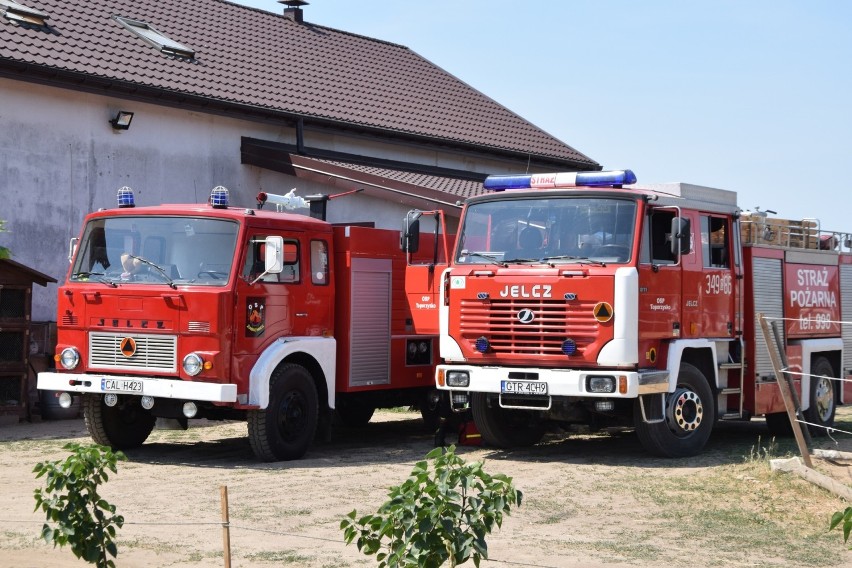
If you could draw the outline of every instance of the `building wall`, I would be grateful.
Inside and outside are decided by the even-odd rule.
[[[118,187],[133,187],[139,205],[206,202],[211,188],[221,184],[230,190],[232,204],[251,207],[258,192],[285,193],[294,187],[301,196],[331,191],[322,185],[240,163],[240,146],[243,135],[295,145],[295,133],[292,128],[89,94],[0,78],[0,219],[6,219],[8,233],[0,234],[0,243],[11,249],[14,260],[63,281],[68,269],[68,246],[71,238],[77,236],[85,213],[114,206]],[[324,131],[308,131],[305,144],[378,157],[486,172],[512,171],[511,165],[450,152],[443,153],[409,144],[387,144],[361,137],[349,137]],[[329,222],[373,221],[378,227],[398,229],[409,206],[365,195],[358,195],[329,202]],[[45,288],[36,286],[33,293],[33,321],[55,321],[57,284]],[[135,112],[129,131],[115,131],[108,122],[120,109]]]

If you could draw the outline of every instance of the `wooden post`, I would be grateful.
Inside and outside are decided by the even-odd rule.
[[[813,465],[810,454],[809,448],[805,442],[804,437],[800,423],[797,418],[797,410],[791,394],[790,386],[783,373],[778,352],[774,347],[777,347],[779,351],[783,346],[779,345],[775,346],[771,339],[769,327],[762,313],[758,315],[767,348],[771,358],[775,376],[785,404],[786,409],[796,441],[804,463],[808,468],[813,469]]]
[[[221,510],[223,533],[223,545],[224,567],[227,568],[231,568],[230,544],[229,527],[229,520],[228,497],[227,486],[220,486],[221,504]]]

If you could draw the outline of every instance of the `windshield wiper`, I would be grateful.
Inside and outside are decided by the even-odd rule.
[[[490,262],[489,263],[504,267],[508,265],[505,262],[501,260],[495,255],[491,255],[483,253],[469,251],[467,250],[462,250],[459,256],[472,256],[482,258]]]
[[[594,264],[602,266],[606,266],[606,263],[583,256],[565,255],[560,255],[556,256],[551,256],[543,257],[541,260],[553,266],[555,265],[554,261],[562,260],[566,260],[584,264]]]
[[[104,277],[104,273],[96,272],[80,271],[72,275],[73,278],[88,278],[94,276],[97,281],[106,285],[113,287],[117,287],[116,283],[105,278]]]
[[[153,262],[149,260],[142,257],[136,256],[131,254],[127,254],[130,258],[138,260],[144,264],[154,268],[156,270],[166,279],[168,285],[173,289],[177,289],[177,287],[173,280],[169,275],[164,268]]]

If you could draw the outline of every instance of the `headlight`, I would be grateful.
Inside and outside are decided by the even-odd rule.
[[[74,347],[69,347],[62,350],[59,359],[60,364],[67,370],[73,370],[79,364],[80,358],[79,353]]]
[[[203,360],[197,353],[190,353],[183,358],[182,365],[184,371],[191,376],[195,376],[200,373],[203,367]]]
[[[468,372],[464,371],[447,371],[446,376],[446,382],[447,386],[452,387],[468,387],[470,381]]]
[[[611,393],[615,392],[616,384],[615,377],[611,376],[591,376],[586,378],[586,390],[591,393]]]

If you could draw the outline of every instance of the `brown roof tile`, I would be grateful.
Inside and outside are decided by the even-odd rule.
[[[293,19],[219,0],[25,0],[24,4],[49,14],[48,28],[23,27],[0,16],[0,69],[22,64],[57,69],[256,108],[448,141],[572,163],[580,169],[599,169],[598,164],[405,47]],[[145,21],[168,37],[195,50],[194,62],[163,54],[114,20],[114,15]]]

